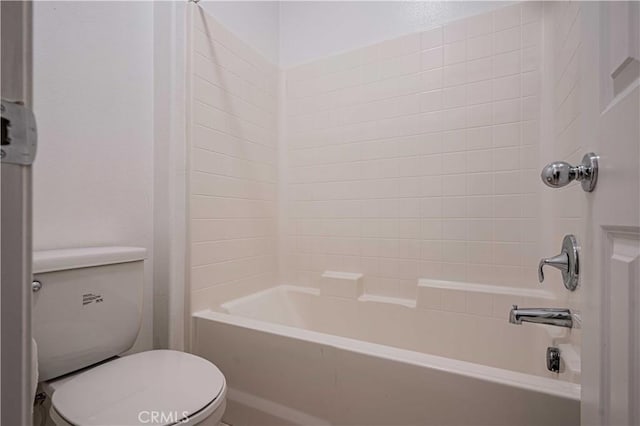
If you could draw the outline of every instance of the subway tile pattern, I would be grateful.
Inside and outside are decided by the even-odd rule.
[[[580,139],[581,114],[580,93],[581,87],[579,75],[582,25],[581,16],[581,2],[549,2],[544,5],[545,32],[549,33],[551,45],[545,52],[545,61],[549,63],[549,99],[543,106],[553,111],[547,134],[551,142],[542,148],[550,154],[543,162],[558,160],[566,161],[572,164],[579,164],[583,156],[587,151]],[[574,234],[580,243],[585,241],[587,233],[587,222],[583,212],[588,211],[587,196],[577,187],[573,185],[557,189],[545,189],[548,202],[551,207],[548,220],[552,228],[551,239],[557,251],[565,234]],[[582,311],[582,287],[578,287],[575,292],[566,292],[559,274],[552,274],[544,284],[555,290],[558,301],[575,312]],[[570,341],[579,347],[581,336],[580,329],[572,329]]]
[[[540,224],[538,209],[540,186],[537,160],[540,135],[542,4],[528,1],[419,33],[412,34],[286,70],[284,142],[287,157],[285,198],[289,220],[281,230],[283,265],[281,280],[289,284],[316,286],[323,270],[364,272],[365,292],[414,299],[418,277],[525,287],[535,286]]]
[[[276,211],[277,189],[277,101],[279,70],[200,9],[195,7],[189,52],[190,60],[189,126],[190,140],[190,282],[192,293],[192,309],[197,310],[201,301],[211,302],[213,294],[235,295],[250,287],[254,290],[275,284],[277,269],[276,255],[277,251]]]

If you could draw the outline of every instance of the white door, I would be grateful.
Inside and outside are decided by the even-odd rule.
[[[585,299],[583,318],[582,383],[582,423],[593,425],[640,425],[640,149],[640,90],[639,86],[640,58],[639,50],[640,6],[634,2],[596,2],[583,4],[582,50],[583,116],[581,135],[589,149],[599,155],[600,169],[597,186],[594,192],[587,194],[587,232],[581,263],[585,273],[583,282]]]

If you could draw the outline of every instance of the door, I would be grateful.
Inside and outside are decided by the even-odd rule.
[[[31,2],[1,1],[0,5],[1,21],[1,94],[2,98],[1,195],[1,212],[0,235],[1,241],[0,264],[0,327],[1,331],[0,356],[1,364],[0,417],[2,425],[31,425],[33,394],[31,383],[31,242],[31,166],[35,153],[35,123],[29,109],[31,102]]]
[[[640,6],[634,2],[595,2],[583,4],[582,53],[583,100],[581,104],[584,109],[581,136],[589,149],[599,155],[600,168],[598,182],[594,192],[587,194],[587,234],[581,262],[585,270],[584,293],[582,368],[582,423],[594,425],[640,425],[640,149],[640,90],[639,85],[640,59],[639,48]]]

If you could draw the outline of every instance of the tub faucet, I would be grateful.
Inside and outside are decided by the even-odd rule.
[[[559,308],[520,308],[516,305],[513,305],[509,316],[509,321],[510,323],[519,325],[525,322],[544,324],[570,328],[572,328],[573,324],[571,313],[569,309]]]

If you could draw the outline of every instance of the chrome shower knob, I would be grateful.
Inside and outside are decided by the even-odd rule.
[[[551,163],[544,167],[541,173],[542,180],[548,187],[557,188],[565,186],[575,180],[580,181],[584,191],[591,192],[595,187],[597,180],[598,165],[597,156],[593,153],[588,153],[583,157],[581,165],[573,166],[566,162],[560,161]]]

